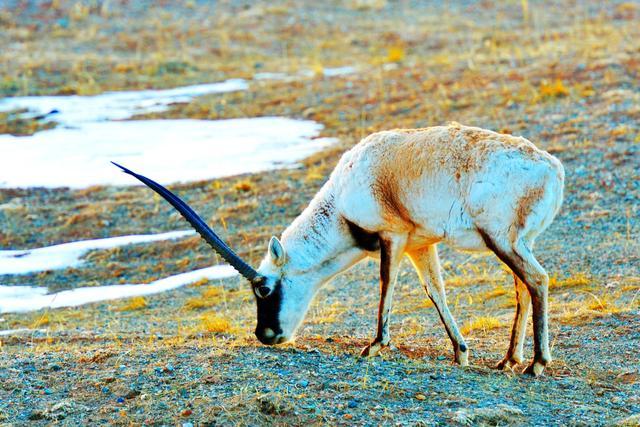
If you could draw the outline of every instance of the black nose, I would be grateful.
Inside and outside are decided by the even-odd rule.
[[[271,289],[267,286],[260,286],[256,288],[255,289],[256,295],[260,298],[265,298],[270,295]]]

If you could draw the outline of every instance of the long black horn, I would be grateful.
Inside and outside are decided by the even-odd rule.
[[[228,263],[244,277],[253,284],[257,284],[261,277],[260,274],[244,261],[225,243],[214,232],[188,205],[177,196],[163,186],[152,180],[136,173],[112,161],[112,163],[126,173],[136,178],[160,195],[181,213],[181,214],[214,250]]]

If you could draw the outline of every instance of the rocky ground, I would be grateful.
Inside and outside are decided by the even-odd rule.
[[[195,1],[155,3],[97,1],[1,2],[0,92],[6,96],[103,92],[107,90],[166,87],[274,72],[303,76],[289,81],[251,80],[250,91],[207,96],[155,116],[210,119],[271,115],[313,119],[325,125],[324,136],[339,137],[339,144],[304,161],[300,168],[172,186],[243,256],[257,265],[271,234],[280,234],[324,182],[341,153],[371,131],[399,127],[420,127],[456,121],[525,136],[561,159],[566,169],[566,198],[560,215],[537,242],[536,253],[551,275],[551,343],[554,360],[544,377],[535,379],[490,369],[506,351],[515,301],[510,277],[495,259],[441,249],[450,306],[472,349],[471,368],[453,366],[450,345],[438,318],[406,261],[400,274],[391,329],[394,348],[371,360],[355,357],[373,335],[377,295],[377,264],[368,261],[336,279],[320,293],[296,342],[279,348],[264,348],[252,336],[255,320],[253,295],[240,279],[202,282],[159,296],[23,314],[3,314],[0,329],[28,328],[36,332],[0,337],[0,424],[114,424],[243,425],[271,424],[638,425],[640,415],[640,220],[640,88],[639,3],[630,2],[448,2],[446,8],[435,2],[358,1],[312,5],[287,2],[251,5],[235,1],[217,4]],[[86,189],[0,189],[0,248],[28,248],[81,239],[182,229],[186,224],[145,188],[94,187]],[[54,290],[118,283],[141,283],[220,262],[196,237],[89,253],[82,267],[23,276],[0,276],[2,285],[41,285]],[[1,132],[28,134],[50,124],[0,115]],[[328,78],[321,74],[324,67],[355,66],[357,73]]]

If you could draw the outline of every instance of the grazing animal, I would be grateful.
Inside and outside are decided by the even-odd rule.
[[[447,305],[437,248],[438,243],[443,242],[461,250],[491,251],[512,270],[515,283],[517,302],[509,349],[497,368],[510,368],[521,362],[527,317],[531,304],[534,333],[534,357],[524,372],[539,376],[551,359],[548,341],[548,275],[533,255],[532,249],[536,238],[552,221],[562,203],[564,169],[558,160],[526,139],[453,123],[449,125],[421,129],[384,131],[372,134],[344,154],[328,180],[306,208],[283,233],[281,239],[271,238],[266,256],[256,271],[245,263],[183,202],[157,183],[123,168],[156,191],[176,207],[212,246],[252,284],[257,303],[257,325],[255,333],[260,342],[271,346],[293,339],[315,295],[324,283],[368,256],[380,258],[380,296],[375,339],[361,351],[363,356],[373,356],[390,343],[389,323],[395,280],[403,255],[409,257],[452,342],[456,362],[467,366],[469,350]]]

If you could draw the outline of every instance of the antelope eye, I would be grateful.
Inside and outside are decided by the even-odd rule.
[[[255,292],[258,297],[261,298],[265,298],[270,294],[271,290],[268,286],[263,286],[265,285],[255,288]]]

